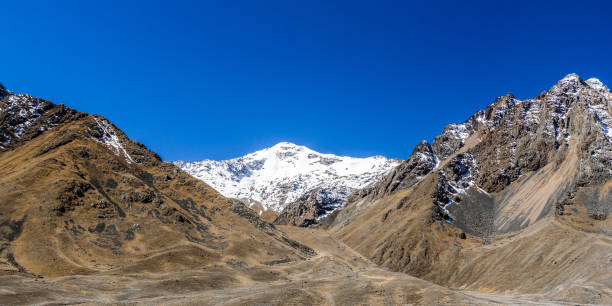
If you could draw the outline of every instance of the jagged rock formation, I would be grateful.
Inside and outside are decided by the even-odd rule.
[[[13,95],[7,90],[2,87],[4,94],[0,93],[0,97],[3,97],[3,102],[0,106],[0,150],[5,150],[18,145],[31,139],[36,137],[59,124],[75,120],[84,115],[62,105],[55,105],[45,100],[34,98],[24,94],[17,95]]]
[[[12,94],[2,87],[4,96],[0,101],[0,229],[0,274],[60,276],[77,274],[155,272],[179,271],[196,267],[223,267],[239,261],[246,265],[261,265],[266,262],[300,260],[313,255],[311,250],[290,239],[272,225],[263,221],[242,203],[233,203],[202,182],[192,177],[172,164],[162,162],[158,155],[150,151],[143,145],[131,140],[120,130],[102,116],[85,114],[69,108],[23,94]]]
[[[295,201],[287,205],[279,215],[274,222],[275,224],[300,226],[304,227],[313,225],[318,223],[318,220],[324,217],[343,205],[345,200],[353,191],[351,188],[346,188],[339,190],[334,190],[335,193],[342,192],[344,195],[338,196],[335,194],[330,194],[328,190],[324,188],[316,188],[316,189],[304,195]]]
[[[306,147],[286,142],[282,142],[270,148],[258,151],[239,158],[223,161],[204,160],[197,162],[189,162],[177,161],[175,164],[194,176],[206,182],[225,196],[232,198],[243,199],[247,202],[261,203],[263,207],[262,211],[271,210],[279,213],[291,202],[294,207],[301,200],[318,196],[309,194],[313,192],[324,193],[326,203],[321,203],[320,217],[342,206],[346,199],[353,191],[366,186],[376,181],[383,175],[395,167],[399,161],[378,156],[366,158],[357,158],[318,153]]]
[[[344,208],[332,216],[331,231],[349,245],[377,263],[452,287],[487,288],[501,291],[508,288],[533,292],[555,288],[595,288],[600,297],[611,294],[604,284],[612,277],[612,270],[589,271],[592,264],[606,265],[606,256],[593,259],[594,254],[612,254],[612,247],[608,241],[612,228],[608,220],[612,204],[612,134],[609,128],[612,123],[612,94],[597,78],[584,81],[574,74],[570,74],[536,98],[520,101],[510,94],[498,98],[484,110],[479,111],[462,124],[449,124],[434,141],[431,152],[416,174],[404,163],[373,188],[367,188],[351,199]],[[558,243],[582,263],[572,267],[603,281],[585,285],[577,279],[569,278],[568,261],[560,261],[564,268],[540,267],[536,259],[529,259],[527,249]],[[576,242],[598,241],[596,245],[581,245],[594,253],[586,255],[571,242],[562,240],[564,232]],[[508,280],[534,272],[541,282],[527,281],[509,285]],[[541,256],[548,259],[566,256],[559,248],[541,249]],[[409,161],[416,161],[424,149],[415,150]],[[495,243],[499,240],[501,245],[492,249],[479,245]],[[537,238],[531,232],[538,231]]]
[[[479,111],[462,124],[449,124],[435,140],[431,148],[425,141],[416,147],[411,157],[378,183],[355,193],[352,203],[368,196],[370,201],[411,187],[435,168],[440,180],[434,203],[446,212],[468,192],[486,195],[500,192],[526,174],[535,172],[549,165],[557,167],[564,162],[569,162],[570,144],[573,135],[581,135],[579,153],[580,168],[572,184],[578,187],[588,184],[603,184],[610,179],[612,172],[610,141],[612,133],[608,127],[612,122],[610,112],[610,90],[597,79],[582,81],[576,74],[570,74],[559,82],[548,91],[533,99],[519,101],[511,94],[498,98],[483,111]],[[521,217],[512,221],[498,220],[502,231],[519,229],[545,215],[553,205],[549,203],[538,205],[539,211],[528,221]],[[564,190],[557,190],[556,200],[564,194]],[[570,192],[571,186],[565,186],[565,193]]]
[[[423,141],[415,147],[410,157],[405,161],[384,177],[377,183],[367,187],[354,194],[353,200],[359,197],[371,196],[378,197],[386,195],[406,189],[412,186],[420,180],[424,176],[430,172],[437,166],[438,160],[435,152],[430,144],[425,141]]]
[[[367,208],[370,203],[376,200],[407,189],[419,182],[422,178],[433,170],[438,165],[439,161],[433,148],[427,141],[421,141],[414,149],[410,157],[378,181],[360,190],[355,191],[348,197],[347,202],[353,204],[343,207],[343,209],[327,215],[323,223],[327,224],[334,220],[341,223],[348,222],[348,220],[357,215]]]

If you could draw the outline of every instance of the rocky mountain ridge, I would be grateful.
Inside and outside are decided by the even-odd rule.
[[[437,171],[441,179],[440,192],[436,195],[438,206],[445,212],[453,202],[454,197],[469,190],[481,194],[499,192],[525,174],[538,170],[553,161],[561,162],[570,145],[572,127],[570,117],[579,115],[586,117],[589,138],[582,150],[591,153],[581,156],[583,182],[600,183],[607,181],[612,173],[610,161],[610,132],[612,101],[610,90],[597,79],[593,78],[584,81],[575,74],[568,74],[548,91],[535,98],[520,101],[511,94],[499,97],[485,109],[477,112],[462,124],[449,124],[431,145],[424,141],[416,147],[410,158],[376,184],[356,192],[350,200],[354,201],[367,196],[377,198],[412,187],[429,172]]]
[[[601,297],[610,297],[609,283],[612,278],[608,256],[612,251],[609,238],[612,233],[612,142],[608,129],[612,121],[612,103],[610,90],[597,79],[582,80],[577,74],[570,74],[533,99],[518,100],[511,93],[498,98],[483,110],[477,112],[463,123],[448,125],[432,144],[422,143],[416,147],[412,156],[377,183],[354,194],[343,208],[329,217],[329,230],[345,243],[378,264],[447,286],[501,291],[511,288],[518,290],[554,290],[554,295],[572,295],[562,290],[569,288],[575,292],[589,292],[588,299],[601,304]],[[571,276],[578,270],[589,282]],[[606,268],[591,270],[592,265]],[[538,256],[529,255],[536,248]]]

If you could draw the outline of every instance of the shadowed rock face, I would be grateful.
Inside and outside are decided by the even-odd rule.
[[[272,225],[263,221],[249,209],[229,201],[204,183],[192,177],[172,164],[162,162],[158,155],[150,151],[143,145],[131,140],[109,121],[99,115],[90,115],[23,94],[17,95],[10,94],[0,100],[0,219],[0,267],[4,274],[20,273],[29,275],[56,276],[105,272],[168,272],[210,266],[222,267],[236,261],[251,265],[280,260],[300,260],[313,255],[309,249],[289,239]]]
[[[283,209],[275,223],[302,226],[309,226],[322,223],[327,224],[337,216],[337,214],[344,215],[348,211],[341,211],[335,212],[336,208],[341,208],[345,203],[343,199],[347,199],[348,202],[353,202],[359,199],[380,197],[386,195],[406,189],[412,186],[433,169],[436,165],[437,159],[432,147],[425,140],[414,148],[413,152],[408,160],[404,161],[392,171],[384,176],[377,182],[361,190],[355,190],[351,188],[338,189],[332,190],[317,188],[306,194]]]
[[[0,98],[2,98],[9,95],[10,93],[11,92],[7,89],[5,87],[1,82],[0,85]]]
[[[355,193],[350,200],[351,201],[366,197],[380,197],[404,190],[414,185],[435,168],[438,161],[436,154],[430,144],[425,141],[423,141],[416,146],[408,160],[404,161],[391,172],[385,176],[378,182]]]
[[[329,194],[329,190],[322,188],[318,188],[301,197],[296,201],[290,204],[285,208],[274,222],[274,224],[283,225],[291,225],[305,227],[320,223],[319,219],[323,217],[328,213],[341,206],[344,202],[340,197]],[[346,193],[345,196],[349,194],[354,190],[347,188],[344,192]],[[336,190],[333,192],[342,192],[337,190]]]
[[[373,186],[375,195],[391,194],[391,193],[403,190],[412,186],[428,173],[435,168],[437,161],[436,155],[431,146],[425,140],[415,147],[409,159],[405,161],[392,172],[386,176],[378,183]]]
[[[36,137],[59,124],[72,121],[84,116],[84,114],[68,108],[63,105],[56,105],[50,102],[23,94],[19,95],[13,95],[5,89],[4,94],[4,98],[0,87],[0,151],[15,147],[24,142]]]

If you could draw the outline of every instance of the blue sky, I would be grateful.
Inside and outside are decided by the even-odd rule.
[[[511,92],[521,99],[535,96],[572,71],[586,78],[597,77],[607,84],[612,84],[612,7],[605,1],[580,2],[500,1],[418,1],[125,1],[4,1],[1,5],[2,46],[0,50],[0,81],[15,92],[25,92],[87,112],[104,115],[134,139],[143,143],[167,160],[224,159],[234,157],[284,141],[296,142],[322,152],[357,156],[382,155],[406,159],[420,139],[432,140],[449,122],[460,122],[501,95]]]

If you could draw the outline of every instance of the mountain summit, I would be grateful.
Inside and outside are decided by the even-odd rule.
[[[353,190],[365,187],[376,180],[399,164],[398,160],[377,156],[365,158],[358,158],[319,153],[306,147],[287,142],[281,142],[273,146],[238,158],[222,161],[204,160],[196,162],[178,161],[174,164],[207,183],[225,196],[232,198],[253,200],[259,202],[265,210],[270,209],[279,213],[288,204],[317,188],[326,190],[334,200],[335,206],[328,209],[333,210],[343,203],[346,198]]]

